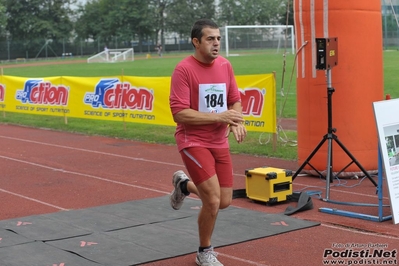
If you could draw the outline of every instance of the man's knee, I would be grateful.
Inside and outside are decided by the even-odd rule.
[[[232,199],[223,199],[225,200],[221,200],[220,203],[219,209],[224,209],[228,207],[228,205],[229,207],[232,201]]]
[[[207,199],[208,200],[203,200],[203,206],[202,208],[207,210],[208,212],[208,213],[212,214],[216,216],[220,208],[221,202],[219,197],[216,197],[214,196]]]
[[[211,200],[208,203],[208,207],[213,213],[217,213],[218,211],[218,210],[227,208],[231,203],[232,201],[232,197],[224,196],[226,197],[221,196],[220,198],[216,197],[215,197]]]
[[[223,188],[221,189],[221,193],[219,209],[224,209],[231,205],[232,199],[232,189],[230,188]]]

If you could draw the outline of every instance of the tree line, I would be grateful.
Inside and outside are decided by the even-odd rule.
[[[201,18],[210,18],[217,22],[220,27],[227,25],[287,25],[293,25],[292,10],[292,0],[152,0],[88,0],[83,4],[78,3],[77,0],[0,0],[0,41],[13,40],[24,41],[27,47],[30,41],[37,39],[57,41],[78,39],[91,40],[101,39],[105,43],[110,42],[116,38],[122,41],[130,42],[135,40],[141,43],[151,40],[163,44],[165,33],[174,32],[181,38],[189,38],[191,27],[195,20]]]

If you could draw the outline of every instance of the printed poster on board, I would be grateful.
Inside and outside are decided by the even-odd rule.
[[[374,110],[378,133],[380,146],[388,187],[391,205],[393,221],[395,224],[399,223],[399,115],[399,99],[393,99],[373,103]]]

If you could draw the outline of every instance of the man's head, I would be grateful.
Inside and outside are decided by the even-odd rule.
[[[193,42],[194,38],[198,39],[201,43],[201,39],[203,35],[203,28],[207,27],[210,28],[215,29],[219,29],[218,25],[216,23],[209,19],[198,19],[194,24],[191,31],[191,38],[193,46],[195,47],[195,46]]]
[[[201,19],[196,21],[192,29],[191,36],[192,40],[192,44],[195,48],[195,52],[194,57],[201,62],[208,64],[213,62],[213,60],[217,58],[219,54],[221,37],[219,28],[216,23],[211,20],[207,19]]]

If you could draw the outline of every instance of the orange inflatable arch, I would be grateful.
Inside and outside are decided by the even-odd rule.
[[[341,142],[367,171],[378,170],[378,139],[372,103],[383,99],[383,67],[382,54],[383,50],[382,35],[381,0],[353,1],[309,0],[294,0],[295,33],[297,52],[297,111],[298,133],[298,162],[301,166],[328,132],[327,81],[326,70],[316,70],[316,38],[329,38],[336,37],[338,41],[338,65],[330,69],[331,83],[335,90],[332,97],[332,126],[337,129],[336,134]],[[352,161],[343,150],[333,141],[332,171],[336,173],[345,167]],[[321,172],[326,171],[327,161],[327,141],[310,160],[311,165]],[[360,169],[353,163],[342,174],[359,173]],[[310,166],[306,165],[303,170],[313,170]]]

